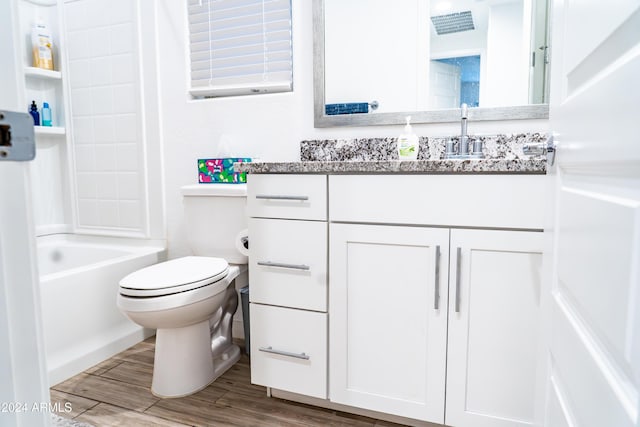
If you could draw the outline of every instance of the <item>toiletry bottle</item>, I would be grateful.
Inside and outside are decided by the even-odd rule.
[[[31,37],[33,57],[33,66],[39,68],[50,70],[54,70],[53,54],[52,39],[51,34],[45,24],[39,19],[32,27]]]
[[[47,126],[51,127],[52,126],[51,113],[51,109],[49,108],[49,104],[46,102],[43,103],[42,112],[42,126]]]
[[[419,148],[419,144],[417,135],[413,132],[410,123],[411,116],[407,116],[406,119],[407,124],[406,125],[403,133],[399,137],[397,141],[398,155],[400,160],[416,160],[418,154]]]
[[[35,100],[33,100],[30,109],[29,113],[30,113],[33,119],[35,127],[40,125],[40,117]]]

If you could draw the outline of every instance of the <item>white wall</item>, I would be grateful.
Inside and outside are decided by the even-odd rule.
[[[231,154],[256,157],[270,161],[299,161],[299,142],[304,139],[321,139],[363,137],[397,137],[404,126],[340,127],[321,129],[313,128],[313,56],[312,7],[311,0],[292,0],[294,76],[294,91],[290,93],[248,96],[192,101],[188,95],[188,41],[186,11],[186,2],[171,0],[158,0],[158,29],[157,42],[159,58],[161,123],[164,149],[164,172],[169,250],[170,258],[191,253],[186,243],[180,186],[197,183],[196,158]],[[548,120],[469,123],[469,132],[479,134],[505,133],[548,130]],[[461,131],[458,123],[448,124],[414,125],[417,135],[431,136],[454,135]],[[219,150],[219,142],[226,139],[229,150]],[[392,80],[380,84],[394,85]]]

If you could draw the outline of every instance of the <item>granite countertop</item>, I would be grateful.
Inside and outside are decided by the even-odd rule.
[[[525,155],[522,148],[524,143],[542,142],[548,137],[543,133],[525,133],[521,134],[485,136],[470,136],[470,141],[482,140],[484,159],[443,159],[445,144],[448,140],[458,141],[457,137],[434,138],[430,137],[420,137],[418,159],[414,161],[402,161],[398,160],[395,138],[377,138],[342,140],[319,140],[301,141],[300,146],[300,161],[286,162],[268,162],[234,163],[235,171],[251,173],[296,174],[302,173],[323,174],[374,174],[378,173],[429,174],[546,174],[547,160],[545,155],[535,156]]]
[[[464,173],[475,174],[546,174],[546,159],[486,159],[462,160],[452,159],[450,160],[423,160],[409,161],[391,160],[369,161],[308,161],[286,162],[261,162],[236,164],[235,169],[242,172],[254,173],[293,174],[305,173],[326,174],[346,174],[350,173],[359,174],[371,173],[442,174]]]

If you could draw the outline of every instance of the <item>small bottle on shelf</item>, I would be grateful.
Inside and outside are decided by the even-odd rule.
[[[40,125],[40,116],[38,110],[37,105],[33,99],[30,109],[29,113],[30,113],[33,119],[35,127]]]
[[[33,56],[33,66],[39,68],[50,70],[54,70],[53,53],[52,45],[53,45],[51,34],[47,27],[42,20],[39,18],[33,26],[31,36]]]
[[[51,111],[51,110],[48,103],[44,101],[42,111],[42,126],[46,126],[50,127],[52,126]]]

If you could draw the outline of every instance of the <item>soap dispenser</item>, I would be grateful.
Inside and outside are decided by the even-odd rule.
[[[406,125],[402,134],[398,138],[397,143],[398,151],[398,155],[400,160],[416,160],[418,154],[419,148],[419,144],[417,135],[413,132],[411,124],[410,125],[411,116],[406,116]]]

